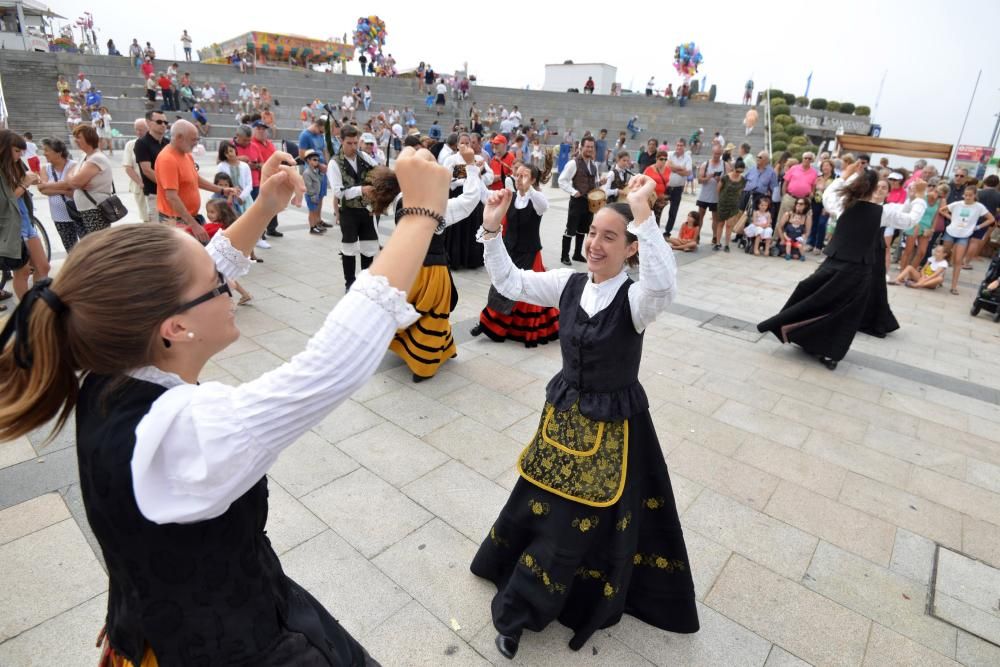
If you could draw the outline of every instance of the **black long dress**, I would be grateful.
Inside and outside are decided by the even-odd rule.
[[[476,239],[477,232],[482,224],[484,205],[480,202],[469,216],[461,221],[447,227],[443,233],[443,239],[449,268],[453,270],[462,269],[475,269],[484,265],[483,246]],[[450,190],[449,198],[454,198],[462,195],[464,185],[457,185]]]
[[[643,336],[635,331],[630,312],[627,279],[608,307],[589,318],[579,303],[588,275],[571,276],[560,298],[560,342],[564,367],[549,383],[537,434],[518,460],[521,477],[471,564],[472,573],[495,582],[498,591],[491,604],[493,623],[499,633],[519,638],[523,629],[539,631],[556,619],[576,632],[568,645],[574,650],[581,648],[596,630],[616,624],[625,612],[659,628],[687,634],[699,629],[692,576],[666,465],[648,410],[648,401],[638,378]]]
[[[887,334],[899,329],[899,324],[891,310],[888,300],[888,293],[885,275],[887,268],[885,264],[885,237],[881,236],[880,240],[875,249],[875,256],[872,263],[872,281],[870,297],[859,328],[859,332],[883,339]]]
[[[878,251],[881,234],[881,206],[867,201],[857,201],[840,216],[831,242],[823,251],[828,257],[813,274],[799,283],[780,312],[757,325],[759,332],[772,332],[782,343],[795,343],[811,354],[827,357],[836,361],[843,359],[863,321],[873,291],[872,281],[877,271],[884,287],[884,267],[879,269],[875,256]]]

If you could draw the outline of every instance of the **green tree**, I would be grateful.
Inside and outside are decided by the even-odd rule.
[[[827,109],[827,100],[823,98],[815,98],[810,101],[809,108],[816,110],[823,110]]]
[[[870,107],[863,105],[859,105],[854,109],[854,114],[860,116],[871,116],[871,111]]]
[[[826,110],[833,112],[838,112],[841,106],[840,102],[831,100],[827,104]]]

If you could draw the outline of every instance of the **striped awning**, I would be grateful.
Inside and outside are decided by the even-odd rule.
[[[948,161],[951,155],[953,146],[949,144],[875,137],[864,135],[843,134],[837,137],[837,141],[841,149],[856,153],[876,153],[928,159],[937,159]]]

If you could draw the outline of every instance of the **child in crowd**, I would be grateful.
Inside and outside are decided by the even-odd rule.
[[[305,162],[302,173],[303,179],[306,189],[306,204],[308,211],[309,234],[321,235],[325,233],[326,229],[321,223],[321,210],[323,195],[323,183],[326,177],[320,170],[320,155],[314,150],[309,149],[305,154]]]
[[[753,212],[751,222],[745,226],[744,233],[748,240],[752,240],[753,254],[760,255],[760,240],[764,239],[764,252],[765,256],[770,254],[773,232],[771,225],[771,215],[769,211],[771,203],[770,198],[766,196],[761,196],[757,204],[757,209]]]
[[[697,211],[692,211],[688,213],[686,220],[679,230],[679,238],[670,237],[666,239],[674,251],[692,252],[697,250],[698,242],[700,231],[701,217]]]
[[[233,209],[224,197],[213,197],[206,204],[206,216],[209,222],[204,226],[211,236],[221,230],[225,230],[236,221],[237,217]],[[252,300],[252,295],[236,280],[229,280],[229,286],[240,294],[238,305],[245,305]]]
[[[920,271],[907,264],[891,284],[896,285],[903,285],[913,288],[935,289],[943,284],[945,272],[949,265],[946,252],[943,245],[939,245],[934,248],[931,258],[924,265]]]
[[[806,261],[802,249],[805,239],[804,237],[811,217],[811,206],[806,198],[796,198],[792,211],[786,211],[783,217],[782,226],[782,233],[785,249],[785,260],[793,260],[793,255],[802,261]]]

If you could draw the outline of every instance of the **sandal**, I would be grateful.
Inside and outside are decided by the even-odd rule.
[[[238,304],[240,306],[245,305],[251,301],[252,300],[252,296],[248,295],[249,296],[244,296],[239,299]]]
[[[954,288],[953,288],[949,290],[952,295],[959,295],[959,293],[958,289]]]

